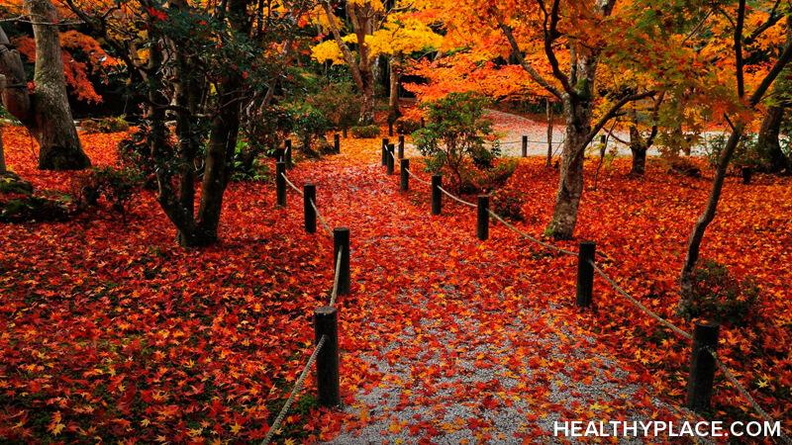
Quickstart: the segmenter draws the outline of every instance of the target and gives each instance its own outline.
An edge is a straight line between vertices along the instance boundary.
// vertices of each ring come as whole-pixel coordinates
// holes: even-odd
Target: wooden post
[[[290,139],[285,140],[284,157],[283,161],[285,162],[287,168],[289,169],[293,167],[292,158],[292,140]]]
[[[410,162],[409,159],[400,159],[400,191],[405,192],[409,191],[409,166]]]
[[[405,139],[405,135],[401,134],[398,139],[398,158],[400,159],[404,159]]]
[[[286,170],[286,166],[285,162],[280,161],[276,163],[276,185],[277,207],[286,207],[286,180],[285,176]]]
[[[349,294],[350,288],[350,229],[341,227],[343,228],[335,228],[333,232],[334,238],[333,268],[335,268],[339,250],[343,249],[341,256],[339,275],[338,295],[344,295]]]
[[[340,154],[340,136],[339,134],[335,134],[334,137],[334,151],[336,154]]]
[[[526,136],[522,136],[522,157],[527,157],[528,143],[528,137]]]
[[[750,167],[741,167],[742,180],[743,184],[747,185],[751,183],[753,171],[754,170]]]
[[[394,127],[393,122],[389,121],[388,124],[388,132],[389,136],[393,136],[394,134]]]
[[[719,324],[714,322],[698,321],[695,326],[690,369],[687,391],[687,407],[697,412],[707,411],[710,407],[716,362],[710,351],[716,351],[719,332]]]
[[[592,300],[594,271],[592,263],[595,256],[595,242],[581,242],[579,248],[578,265],[577,288],[576,303],[578,307],[590,307]]]
[[[275,157],[276,163],[279,162],[284,162],[285,160],[285,150],[282,148],[277,148],[275,152]]]
[[[440,188],[442,185],[442,175],[433,175],[431,178],[432,200],[432,215],[440,215],[441,213],[442,202],[441,199],[441,192]]]
[[[321,406],[328,407],[336,407],[341,404],[339,378],[338,328],[337,315],[337,308],[329,306],[325,306],[316,309],[314,313],[315,344],[318,344],[324,335],[325,341],[317,356],[316,368],[318,395],[318,401]]]
[[[484,241],[488,239],[489,229],[489,195],[479,195],[477,203],[477,235],[479,240]]]
[[[420,119],[420,126],[421,128],[425,128],[425,119],[426,118],[422,117]]]
[[[312,204],[312,200],[315,204],[316,194],[316,188],[314,184],[310,183],[306,183],[304,186],[303,196],[304,194],[304,225],[307,233],[316,233],[316,227],[317,217],[316,212]]]
[[[395,153],[395,145],[389,143],[387,153],[387,175],[394,175],[395,161],[394,157]]]
[[[383,138],[382,141],[382,166],[386,166],[387,164],[387,150],[389,143],[389,139],[387,138]]]

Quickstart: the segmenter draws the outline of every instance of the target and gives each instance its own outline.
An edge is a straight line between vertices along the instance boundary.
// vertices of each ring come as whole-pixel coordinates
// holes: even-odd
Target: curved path
[[[412,180],[410,193],[398,192],[398,175],[388,176],[379,164],[380,151],[377,142],[321,162],[300,164],[288,176],[298,185],[310,180],[317,185],[317,205],[331,226],[349,226],[352,236],[352,295],[339,297],[342,390],[345,406],[340,416],[341,431],[329,444],[429,443],[446,444],[477,443],[563,443],[566,439],[554,437],[554,421],[588,421],[677,419],[684,414],[658,400],[647,382],[647,372],[622,365],[582,327],[588,318],[572,307],[576,258],[553,255],[498,225],[491,226],[491,239],[482,243],[475,238],[475,210],[445,200],[442,216],[429,215],[429,188]],[[302,203],[290,192],[289,211],[300,216]]]

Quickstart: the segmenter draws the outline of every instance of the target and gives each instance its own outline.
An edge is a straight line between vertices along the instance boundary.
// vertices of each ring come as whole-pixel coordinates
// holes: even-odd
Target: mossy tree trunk
[[[69,170],[82,169],[90,166],[90,161],[82,149],[73,120],[66,90],[66,84],[60,45],[60,35],[57,25],[59,21],[57,11],[49,0],[25,0],[25,6],[33,22],[32,26],[35,40],[36,54],[33,91],[28,91],[26,78],[19,54],[13,47],[5,34],[0,29],[0,74],[6,75],[8,86],[3,94],[3,102],[7,109],[25,125],[40,145],[39,160],[39,168],[47,170]]]

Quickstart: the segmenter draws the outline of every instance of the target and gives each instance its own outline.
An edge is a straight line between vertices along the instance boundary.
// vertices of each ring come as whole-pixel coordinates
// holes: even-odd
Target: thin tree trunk
[[[740,124],[733,129],[733,130],[719,158],[709,198],[705,210],[699,218],[696,223],[689,239],[686,257],[681,276],[681,283],[682,295],[690,295],[689,291],[692,287],[692,275],[699,257],[700,247],[706,230],[708,226],[715,218],[718,203],[721,195],[727,168],[744,130],[744,126]]]
[[[401,114],[399,106],[399,94],[400,72],[400,67],[396,57],[391,57],[389,65],[389,115],[388,122],[392,124],[399,118]]]
[[[782,123],[785,109],[781,106],[772,106],[768,108],[767,113],[762,122],[758,135],[757,148],[766,166],[767,171],[771,173],[777,173],[782,171],[791,169],[790,161],[781,149],[779,138],[780,134],[780,128]]]
[[[40,145],[39,168],[47,170],[65,170],[82,169],[90,166],[90,161],[83,151],[76,131],[68,101],[58,27],[51,24],[58,23],[57,11],[49,0],[26,0],[25,4],[34,23],[33,27],[36,49],[36,59],[34,79],[35,85],[34,100],[35,126],[32,131]]]
[[[550,168],[552,163],[553,147],[553,123],[554,113],[550,99],[548,98],[546,101],[547,132],[547,142],[548,146],[547,151],[546,166]]]

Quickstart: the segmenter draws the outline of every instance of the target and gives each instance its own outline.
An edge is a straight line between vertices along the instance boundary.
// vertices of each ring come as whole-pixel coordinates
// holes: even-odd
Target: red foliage
[[[301,230],[301,200],[290,194],[288,209],[275,210],[272,186],[258,183],[236,183],[228,189],[220,245],[192,252],[176,247],[173,230],[149,192],[140,197],[126,225],[114,218],[83,218],[68,223],[1,225],[0,324],[0,437],[34,443],[51,440],[90,441],[96,436],[131,443],[210,443],[215,440],[245,443],[262,438],[312,349],[311,313],[326,302],[332,281],[331,240],[322,234],[308,235]],[[411,389],[396,409],[418,404],[429,407],[426,417],[407,424],[391,422],[392,433],[404,429],[424,441],[461,425],[445,423],[443,406],[459,402],[481,411],[520,399],[536,408],[530,424],[553,412],[571,419],[599,418],[604,411],[612,420],[638,410],[656,418],[678,418],[675,412],[652,413],[656,395],[681,405],[690,345],[674,337],[598,281],[594,296],[598,311],[579,313],[573,306],[575,258],[554,256],[496,224],[491,229],[491,239],[483,244],[474,239],[475,215],[469,209],[446,202],[443,216],[430,217],[427,190],[415,182],[409,195],[398,195],[397,177],[386,177],[378,165],[378,141],[344,139],[342,154],[325,161],[301,163],[288,175],[298,185],[311,180],[318,186],[317,204],[328,222],[352,228],[352,294],[340,298],[343,397],[351,409],[345,414],[314,409],[309,416],[291,411],[284,431],[305,442],[330,438],[342,428],[353,429],[393,413],[376,414],[354,397],[358,391],[398,387]],[[777,266],[790,262],[792,191],[790,180],[759,176],[753,186],[729,182],[719,216],[705,245],[707,255],[729,265],[736,274],[758,276],[765,296],[761,306],[768,316],[759,328],[723,331],[721,353],[759,400],[790,429],[790,413],[778,407],[789,406],[792,374],[788,347],[792,317],[787,296],[792,292],[790,272]],[[652,164],[644,181],[628,180],[626,162],[617,161],[614,169],[601,173],[598,190],[586,192],[580,216],[579,239],[594,239],[608,256],[602,266],[643,303],[684,328],[686,324],[674,315],[675,290],[687,233],[708,190],[708,180],[671,177]],[[548,400],[548,386],[561,377],[585,383],[593,369],[616,357],[627,376],[608,368],[603,378],[617,385],[652,384],[653,394],[641,389],[628,399],[615,398],[592,405]],[[523,161],[512,180],[527,192],[522,230],[538,235],[549,217],[558,174],[543,167],[543,159]],[[38,187],[69,191],[69,173],[36,172],[33,143],[16,127],[4,131],[9,166]],[[449,386],[446,379],[464,373],[454,364],[476,348],[507,348],[505,354],[471,355],[479,367],[520,375],[531,369],[524,383],[510,388],[491,383]],[[119,135],[83,135],[85,150],[96,164],[113,164]],[[744,401],[724,383],[718,383],[715,403],[719,417],[752,416]],[[372,356],[390,363],[409,362],[411,381],[398,381],[371,365]],[[465,425],[483,440],[498,433],[484,416]],[[518,438],[529,443],[540,430],[531,426]],[[437,331],[455,332],[454,341],[439,342]],[[545,340],[553,339],[553,353],[548,353]],[[305,395],[316,391],[309,382]]]

